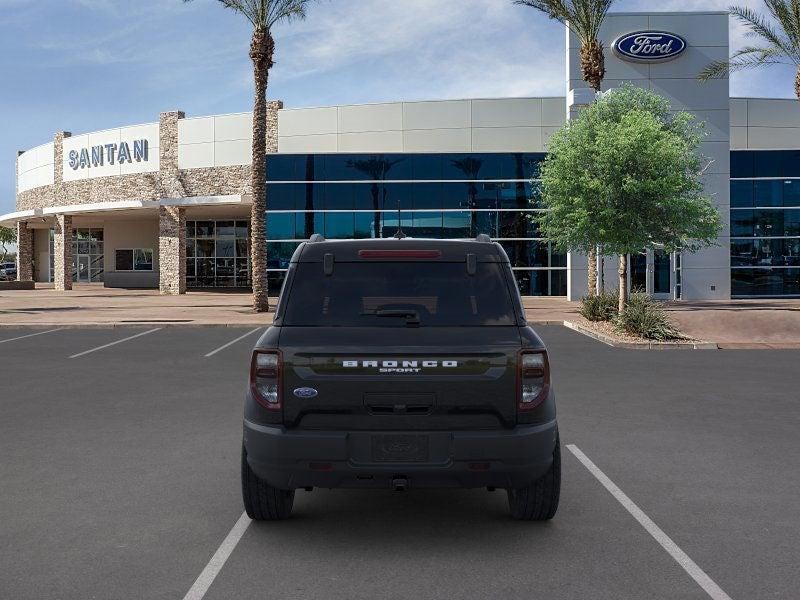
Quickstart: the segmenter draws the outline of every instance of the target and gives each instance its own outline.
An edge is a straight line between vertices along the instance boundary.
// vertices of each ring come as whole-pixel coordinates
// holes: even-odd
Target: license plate
[[[429,454],[429,441],[427,435],[373,435],[371,440],[372,458],[374,462],[424,462],[428,460]]]

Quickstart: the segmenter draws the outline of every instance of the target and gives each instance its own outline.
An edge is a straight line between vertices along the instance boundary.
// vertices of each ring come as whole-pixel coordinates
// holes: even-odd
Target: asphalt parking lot
[[[283,523],[251,523],[219,569],[208,566],[242,514],[239,477],[242,397],[251,347],[259,333],[251,328],[160,328],[35,330],[1,329],[0,338],[0,598],[184,598],[200,575],[207,577],[205,598],[366,598],[592,598],[797,598],[800,580],[800,351],[631,351],[611,348],[556,325],[538,329],[550,348],[559,405],[563,461],[562,505],[554,521],[542,524],[511,521],[502,491],[298,491],[293,518]],[[669,554],[664,538],[646,528],[576,455],[582,454],[684,554]],[[687,557],[717,588],[703,589],[681,556]]]

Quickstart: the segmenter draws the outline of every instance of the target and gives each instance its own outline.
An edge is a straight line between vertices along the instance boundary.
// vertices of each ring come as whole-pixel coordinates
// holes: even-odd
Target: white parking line
[[[263,328],[257,328],[235,339],[212,351],[205,355],[206,358],[210,357],[214,355],[232,345],[261,330]]]
[[[100,346],[89,350],[72,355],[68,358],[72,359],[76,358],[101,350],[136,338],[153,333],[162,329],[163,328],[157,328],[150,330],[131,336]]]
[[[612,495],[672,557],[713,600],[732,600],[729,596],[662,530],[609,478],[578,448],[574,444],[566,446],[589,471]]]
[[[63,328],[56,329],[30,334],[8,339],[0,340],[0,344],[14,341],[32,337],[54,332],[61,331]]]
[[[244,511],[239,519],[228,534],[185,596],[183,600],[202,600],[206,593],[228,559],[252,521],[250,519]]]

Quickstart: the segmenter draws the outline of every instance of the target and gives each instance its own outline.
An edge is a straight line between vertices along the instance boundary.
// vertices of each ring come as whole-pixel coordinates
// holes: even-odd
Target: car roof
[[[326,240],[319,238],[301,244],[293,255],[291,262],[322,262],[326,254],[333,255],[333,260],[340,262],[373,262],[377,260],[407,262],[416,260],[429,262],[432,258],[446,262],[465,262],[468,254],[475,254],[477,262],[510,262],[501,244],[493,242],[485,235],[477,240],[448,240],[410,237],[352,240]],[[367,257],[363,256],[362,250],[371,251],[399,250],[413,253],[397,256]],[[440,256],[414,257],[413,250],[424,251],[438,251]]]

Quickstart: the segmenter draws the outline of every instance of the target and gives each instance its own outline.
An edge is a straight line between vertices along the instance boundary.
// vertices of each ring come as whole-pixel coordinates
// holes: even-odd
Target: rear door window
[[[404,327],[410,324],[422,326],[515,326],[514,306],[504,271],[509,266],[497,263],[478,263],[476,275],[467,275],[465,263],[429,262],[354,262],[336,263],[332,276],[324,276],[322,263],[297,263],[282,325],[288,326]]]

